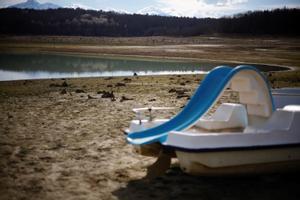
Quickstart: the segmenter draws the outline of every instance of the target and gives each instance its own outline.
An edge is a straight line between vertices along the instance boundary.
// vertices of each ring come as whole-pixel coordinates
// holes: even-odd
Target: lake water
[[[0,53],[0,81],[9,80],[37,79],[50,78],[61,78],[84,77],[94,77],[117,76],[132,76],[135,72],[139,75],[152,75],[175,74],[185,74],[206,73],[216,66],[225,64],[227,63],[204,62],[181,61],[161,60],[163,59],[151,60],[126,58],[100,57],[95,57],[67,55],[41,54],[18,54]],[[261,71],[273,71],[282,70],[286,68],[270,66],[260,66],[256,65]],[[233,64],[228,64],[231,66],[236,66]]]

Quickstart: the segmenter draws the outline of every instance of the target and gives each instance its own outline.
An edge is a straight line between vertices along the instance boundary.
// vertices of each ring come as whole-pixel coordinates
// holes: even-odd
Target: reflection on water
[[[144,60],[119,58],[88,57],[82,56],[55,55],[51,54],[12,54],[2,53],[0,56],[0,80],[11,80],[30,79],[51,78],[74,77],[85,77],[108,76],[132,76],[135,72],[139,75],[179,74],[203,73],[207,72],[216,66],[221,65],[221,63],[195,62],[183,61]],[[266,71],[280,70],[277,67],[265,66],[258,66]]]

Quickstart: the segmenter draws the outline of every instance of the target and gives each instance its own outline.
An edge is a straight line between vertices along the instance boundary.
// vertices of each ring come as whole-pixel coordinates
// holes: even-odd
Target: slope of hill
[[[294,36],[300,36],[300,28],[297,19],[300,19],[300,9],[281,9],[243,13],[235,16],[216,19],[214,18],[192,18],[182,17],[160,16],[133,14],[124,14],[113,12],[64,8],[43,10],[23,9],[8,8],[6,9],[0,9],[0,19],[1,23],[0,30],[0,34],[15,35],[69,35],[92,36],[115,36],[119,37],[128,36],[194,36],[206,34],[232,34],[255,35],[271,35]]]

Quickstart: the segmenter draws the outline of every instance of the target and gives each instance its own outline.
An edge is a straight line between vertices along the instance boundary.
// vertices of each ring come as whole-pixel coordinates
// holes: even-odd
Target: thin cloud
[[[206,1],[202,0],[184,0],[186,1],[178,0],[156,0],[158,6],[163,12],[168,14],[169,15],[179,16],[196,17],[220,17],[222,16],[231,14],[241,9],[239,6],[240,5],[245,3],[249,0],[221,0],[216,3],[206,3]]]
[[[108,11],[115,12],[125,14],[132,14],[132,13],[124,9],[118,9],[110,7],[106,7],[108,8],[102,9],[99,10]]]
[[[79,3],[75,3],[70,6],[66,6],[69,8],[74,8],[72,9],[80,8],[86,10],[96,10],[93,8]]]
[[[221,0],[217,2],[216,5],[219,6],[226,6],[224,7],[233,6],[239,4],[247,3],[249,1],[247,0]]]

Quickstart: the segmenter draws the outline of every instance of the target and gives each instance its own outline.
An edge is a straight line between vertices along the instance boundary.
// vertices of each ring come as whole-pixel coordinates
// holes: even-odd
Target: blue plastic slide
[[[245,70],[251,70],[256,72],[262,76],[262,74],[255,68],[250,66],[242,65],[235,68],[228,67],[226,66],[222,66],[215,68],[208,74],[206,76],[188,103],[183,109],[182,111],[168,121],[162,124],[152,128],[142,131],[129,133],[127,137],[127,141],[132,144],[137,145],[149,144],[156,142],[164,143],[165,142],[170,131],[181,131],[193,125],[200,117],[206,113],[208,109],[212,106],[219,96],[220,94],[230,81],[233,76],[238,72]]]

